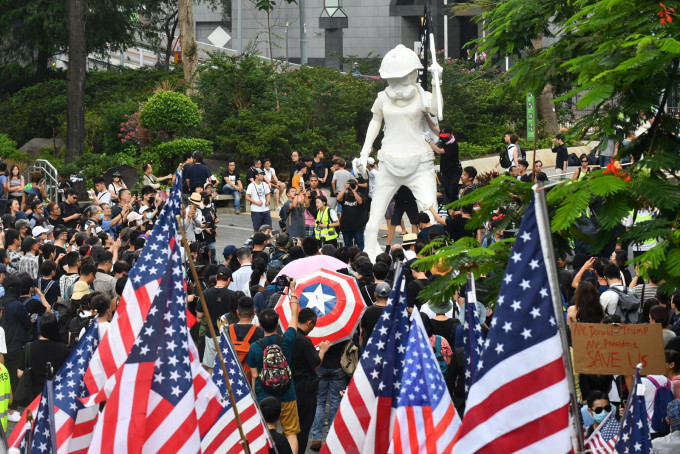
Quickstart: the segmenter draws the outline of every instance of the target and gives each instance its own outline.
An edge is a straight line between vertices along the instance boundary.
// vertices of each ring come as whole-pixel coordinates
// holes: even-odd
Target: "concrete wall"
[[[373,52],[373,56],[381,57],[398,44],[403,44],[412,49],[413,42],[418,40],[418,18],[407,19],[389,15],[389,0],[344,0],[343,9],[348,18],[348,28],[343,30],[344,55],[355,55],[364,58],[369,52]],[[273,53],[275,58],[285,58],[285,23],[289,22],[288,33],[288,56],[293,61],[299,61],[300,53],[299,8],[297,4],[288,5],[280,1],[270,17],[273,34],[279,35],[273,39],[275,43]],[[325,30],[319,27],[319,19],[324,5],[321,0],[306,0],[306,11],[307,56],[311,63],[324,61],[325,56],[325,47],[324,42]],[[244,47],[249,42],[258,42],[258,48],[264,56],[269,56],[266,41],[267,18],[265,14],[256,10],[250,0],[243,0],[243,32]],[[230,47],[236,48],[238,44],[236,40],[237,27],[236,10],[236,0],[232,3],[233,29],[230,33],[233,37]]]

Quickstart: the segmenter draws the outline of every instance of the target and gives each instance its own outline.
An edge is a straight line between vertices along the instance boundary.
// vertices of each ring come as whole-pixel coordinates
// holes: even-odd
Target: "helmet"
[[[423,69],[423,67],[420,60],[414,51],[401,44],[388,52],[383,59],[381,65],[379,72],[382,79],[399,78],[406,76],[416,69]]]

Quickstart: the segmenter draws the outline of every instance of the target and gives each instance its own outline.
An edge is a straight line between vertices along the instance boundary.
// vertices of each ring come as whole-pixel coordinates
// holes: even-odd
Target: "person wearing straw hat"
[[[202,239],[203,225],[203,216],[200,208],[202,199],[200,193],[196,192],[191,194],[188,200],[190,204],[186,211],[185,222],[185,230],[187,241],[192,242]]]

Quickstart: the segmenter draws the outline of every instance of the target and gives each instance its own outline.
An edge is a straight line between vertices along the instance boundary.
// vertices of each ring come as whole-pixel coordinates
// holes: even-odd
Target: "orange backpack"
[[[242,341],[237,340],[237,337],[235,332],[234,324],[229,325],[229,334],[234,346],[237,355],[243,367],[249,384],[251,381],[251,373],[249,368],[246,363],[246,358],[248,354],[250,347],[250,340],[254,333],[257,328],[257,325],[252,325],[250,329]]]

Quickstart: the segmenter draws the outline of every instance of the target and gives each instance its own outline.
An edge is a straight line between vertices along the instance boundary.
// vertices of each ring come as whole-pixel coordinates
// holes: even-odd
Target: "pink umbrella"
[[[318,318],[315,328],[307,335],[315,346],[326,340],[334,344],[338,343],[351,337],[356,329],[365,308],[356,279],[347,275],[324,269],[321,269],[297,278],[296,292],[301,309],[309,307],[317,313]],[[279,321],[284,332],[288,327],[291,314],[288,293],[290,289],[286,290],[277,303],[275,309],[279,316]]]
[[[314,255],[316,256],[307,257],[295,260],[283,267],[277,276],[285,275],[297,279],[302,276],[311,272],[319,270],[323,268],[327,270],[336,271],[347,267],[349,265],[333,257],[324,255]]]

